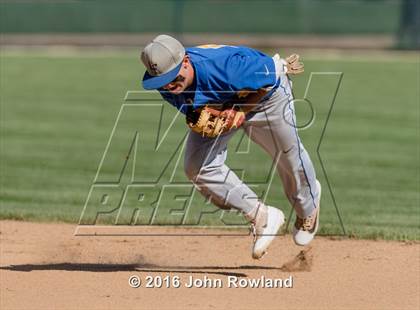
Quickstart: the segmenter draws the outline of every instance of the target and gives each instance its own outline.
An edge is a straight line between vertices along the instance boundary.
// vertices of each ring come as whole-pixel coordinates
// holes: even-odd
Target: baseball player
[[[254,234],[252,257],[258,259],[262,257],[285,220],[283,212],[277,208],[265,205],[257,196],[225,163],[227,155],[227,145],[231,137],[239,130],[243,129],[250,139],[262,147],[274,160],[287,197],[297,214],[293,229],[293,239],[297,245],[307,245],[313,238],[318,228],[321,188],[320,184],[317,180],[312,162],[298,135],[291,87],[288,75],[303,72],[303,65],[295,54],[283,60],[277,55],[271,57],[257,50],[242,46],[208,45],[186,48],[177,40],[167,35],[159,35],[145,47],[141,54],[141,59],[147,70],[142,81],[145,90],[157,89],[164,99],[186,115],[186,121],[190,129],[186,146],[184,165],[185,173],[203,195],[210,198],[213,203],[222,208],[234,208],[241,211],[250,223]]]

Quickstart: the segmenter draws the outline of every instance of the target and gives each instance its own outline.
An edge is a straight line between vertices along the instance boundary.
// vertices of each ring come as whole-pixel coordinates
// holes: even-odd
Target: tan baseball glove
[[[192,121],[191,118],[187,117],[187,123],[190,128],[194,131],[200,134],[204,137],[214,138],[234,128],[239,128],[243,123],[245,119],[245,113],[234,109],[227,109],[221,111],[208,106],[206,106],[199,111],[196,111],[198,118]]]

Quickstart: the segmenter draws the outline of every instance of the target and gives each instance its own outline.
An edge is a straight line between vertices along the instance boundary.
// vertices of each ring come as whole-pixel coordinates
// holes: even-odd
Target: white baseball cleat
[[[267,206],[261,203],[256,211],[256,215],[251,222],[252,231],[254,235],[254,242],[252,250],[252,257],[255,259],[260,259],[267,253],[267,249],[275,237],[280,228],[283,224],[285,220],[284,215],[282,211],[276,208],[269,206]]]
[[[317,179],[316,182],[319,194],[316,202],[316,206],[317,206],[312,215],[308,216],[307,218],[301,219],[296,214],[296,220],[293,227],[293,237],[294,241],[297,245],[304,246],[310,243],[313,239],[318,229],[319,225],[320,202],[321,194],[321,185]]]

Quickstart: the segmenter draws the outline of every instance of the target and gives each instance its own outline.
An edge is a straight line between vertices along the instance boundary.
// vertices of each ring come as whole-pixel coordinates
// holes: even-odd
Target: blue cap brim
[[[162,87],[166,85],[172,81],[176,78],[181,68],[182,64],[182,61],[180,64],[170,71],[164,74],[157,76],[153,76],[151,75],[146,71],[143,77],[142,84],[143,84],[143,88],[147,90],[157,89]]]

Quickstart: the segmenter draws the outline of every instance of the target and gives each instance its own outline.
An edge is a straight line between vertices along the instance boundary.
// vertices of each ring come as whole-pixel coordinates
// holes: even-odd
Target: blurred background
[[[415,0],[312,0],[256,1],[218,0],[86,1],[0,0],[0,48],[1,158],[0,219],[78,222],[82,210],[127,91],[140,90],[144,68],[139,61],[139,51],[147,42],[160,33],[172,34],[187,46],[212,43],[253,46],[269,54],[279,52],[283,57],[292,52],[300,53],[305,63],[305,73],[293,79],[296,98],[305,98],[311,101],[316,111],[316,120],[310,128],[300,131],[300,135],[313,160],[324,189],[321,233],[331,235],[344,233],[337,212],[338,208],[347,235],[363,238],[418,239],[420,222],[419,113],[420,2]],[[98,174],[110,181],[118,181],[125,156],[129,150],[133,131],[146,127],[159,132],[159,115],[128,113],[124,125],[128,132],[120,136],[131,138],[113,141],[112,155]],[[257,147],[250,156],[238,151],[243,141],[239,134],[232,142],[228,163],[232,169],[241,169],[239,162],[249,167],[243,180],[259,180],[269,160]],[[154,174],[174,151],[168,148],[158,153],[152,148],[146,152],[147,163],[138,174]],[[282,193],[281,182],[276,178],[268,196],[268,202],[289,212],[290,208]],[[305,105],[296,104],[298,120],[304,125],[311,111]],[[184,136],[186,129],[183,119],[178,119],[171,133],[175,138]],[[176,110],[165,104],[162,126],[167,126]],[[187,182],[180,168],[178,181]],[[152,134],[146,138],[153,142],[156,137]],[[163,203],[170,209],[170,200]]]
[[[147,42],[154,33],[172,33],[183,39],[185,44],[196,44],[208,41],[208,36],[217,35],[227,36],[226,40],[246,43],[263,47],[285,45],[317,47],[404,48],[410,49],[419,48],[420,3],[415,0],[284,0],[280,1],[266,0],[261,1],[217,0],[195,0],[79,1],[60,0],[52,1],[35,0],[31,1],[16,0],[6,1],[0,3],[0,25],[3,35],[2,44],[39,44],[116,45],[138,45]],[[92,38],[91,34],[103,34]]]

